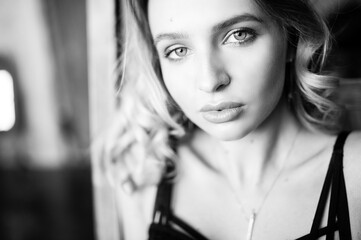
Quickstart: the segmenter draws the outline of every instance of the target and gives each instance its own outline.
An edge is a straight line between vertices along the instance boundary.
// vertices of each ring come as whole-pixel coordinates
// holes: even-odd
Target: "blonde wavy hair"
[[[161,178],[167,174],[175,174],[176,158],[175,147],[178,140],[185,136],[190,131],[187,127],[187,122],[181,110],[171,98],[163,82],[157,54],[153,45],[147,18],[147,0],[124,0],[121,7],[122,11],[122,32],[120,39],[122,46],[122,55],[119,61],[119,74],[117,94],[119,105],[114,122],[104,140],[103,150],[105,154],[103,158],[105,169],[115,184],[121,184],[131,191],[149,185],[158,183]],[[330,36],[329,31],[325,23],[315,11],[307,0],[255,0],[259,7],[282,27],[289,38],[289,43],[294,49],[294,60],[287,64],[286,83],[284,92],[288,99],[290,107],[301,123],[310,129],[335,132],[339,131],[338,124],[338,118],[341,109],[332,99],[334,91],[339,85],[338,78],[322,73],[322,67],[329,48]]]

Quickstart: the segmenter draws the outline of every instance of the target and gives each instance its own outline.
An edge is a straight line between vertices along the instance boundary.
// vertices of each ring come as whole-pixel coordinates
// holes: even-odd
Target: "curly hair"
[[[189,131],[181,110],[170,96],[163,82],[158,57],[153,44],[147,18],[147,0],[124,0],[122,4],[122,29],[121,40],[123,48],[119,63],[119,74],[117,94],[120,103],[117,112],[114,123],[104,141],[104,161],[106,169],[115,183],[130,184],[132,190],[152,184],[156,184],[165,173],[168,167],[172,167],[174,175],[176,163],[176,155],[174,149],[174,139],[180,139]],[[322,67],[329,48],[330,34],[324,21],[315,11],[307,0],[255,0],[256,4],[282,28],[288,36],[289,45],[293,47],[295,55],[294,60],[287,64],[287,73],[284,94],[290,99],[289,106],[302,124],[310,129],[331,132],[338,131],[338,117],[340,113],[340,108],[332,99],[333,94],[338,85],[338,78],[322,73]]]
[[[310,129],[328,132],[336,132],[340,130],[339,118],[342,111],[341,107],[332,100],[335,90],[339,85],[339,78],[327,74],[322,71],[330,46],[330,33],[326,24],[313,8],[308,0],[284,1],[286,0],[255,0],[260,7],[285,30],[289,37],[289,44],[295,48],[295,58],[288,70],[291,76],[287,79],[285,93],[291,97],[290,106],[302,124]]]

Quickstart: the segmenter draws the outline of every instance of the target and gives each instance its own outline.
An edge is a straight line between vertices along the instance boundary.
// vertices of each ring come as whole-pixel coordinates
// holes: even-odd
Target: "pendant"
[[[248,227],[246,240],[252,240],[252,238],[254,227],[255,222],[256,214],[255,212],[252,212],[250,217]]]

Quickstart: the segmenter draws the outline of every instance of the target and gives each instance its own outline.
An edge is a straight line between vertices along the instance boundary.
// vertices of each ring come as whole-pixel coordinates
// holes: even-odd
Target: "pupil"
[[[186,50],[184,48],[180,48],[177,50],[177,54],[180,56],[184,56],[186,54]]]
[[[237,32],[235,36],[235,37],[237,40],[241,40],[245,39],[245,33],[241,32]]]

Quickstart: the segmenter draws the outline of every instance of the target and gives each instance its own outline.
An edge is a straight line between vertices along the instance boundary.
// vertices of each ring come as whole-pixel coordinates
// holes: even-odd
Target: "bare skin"
[[[212,240],[224,240],[245,239],[247,231],[248,219],[253,208],[257,210],[253,240],[272,240],[295,239],[309,233],[336,137],[305,129],[293,116],[282,95],[285,78],[284,74],[286,61],[290,56],[287,46],[287,36],[249,0],[228,0],[226,5],[223,0],[149,0],[149,20],[153,38],[159,55],[165,85],[173,98],[191,121],[200,127],[178,146],[178,176],[174,185],[173,202],[174,213]],[[124,238],[128,240],[147,239],[148,228],[151,221],[156,190],[156,186],[143,189],[128,196],[119,190],[119,209]],[[361,193],[359,189],[361,182],[359,171],[361,167],[361,134],[354,132],[347,139],[344,157],[344,169],[350,212],[353,239],[361,239]],[[242,114],[229,118],[216,116],[217,124],[211,121],[199,110],[203,106],[210,103],[214,104],[223,101],[242,103]]]
[[[255,185],[254,177],[249,178],[245,177],[232,182],[229,172],[223,172],[222,168],[231,161],[226,155],[223,159],[215,158],[217,150],[224,151],[222,147],[205,133],[201,131],[197,131],[188,142],[183,143],[179,148],[179,172],[173,193],[173,205],[175,214],[197,229],[211,240],[243,239],[247,231],[247,222],[232,189],[231,185],[236,186],[237,194],[242,198],[246,212],[258,205],[275,176],[281,166],[265,167],[262,176]],[[332,150],[336,137],[311,132],[301,127],[282,174],[269,195],[257,217],[253,239],[295,239],[309,233],[322,186],[331,156]],[[156,188],[150,187],[130,195],[124,194],[120,189],[119,194],[119,208],[122,221],[125,239],[146,239],[149,225],[151,221]],[[361,169],[360,151],[361,133],[355,132],[348,137],[345,147],[344,160],[344,171],[348,198],[353,239],[360,239],[361,224],[360,210],[361,194],[359,189],[361,178],[358,170]],[[288,151],[289,143],[284,140],[292,132],[296,132],[299,126],[297,122],[292,120],[292,117],[286,110],[283,117],[277,116],[279,123],[286,123],[277,133],[275,152],[283,153]],[[247,157],[243,157],[245,161],[251,162],[262,154],[258,151],[247,152]],[[268,160],[275,162],[279,159],[284,160],[284,154]],[[322,222],[326,225],[327,214]],[[244,172],[235,165],[239,172]],[[274,155],[274,151],[269,154]]]

